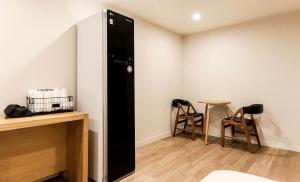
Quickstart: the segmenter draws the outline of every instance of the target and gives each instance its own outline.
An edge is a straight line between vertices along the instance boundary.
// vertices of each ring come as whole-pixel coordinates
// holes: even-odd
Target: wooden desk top
[[[87,113],[77,112],[64,112],[66,113],[51,114],[35,116],[30,117],[14,118],[5,118],[5,116],[0,116],[0,131],[5,131],[31,127],[47,125],[67,122],[85,119],[85,118],[89,117]]]
[[[214,105],[224,105],[232,103],[230,101],[218,100],[204,100],[202,101],[198,101],[198,103],[202,103]]]

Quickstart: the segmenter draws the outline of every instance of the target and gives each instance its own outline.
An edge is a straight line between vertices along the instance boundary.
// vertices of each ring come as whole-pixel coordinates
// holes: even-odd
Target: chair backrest
[[[234,115],[233,118],[237,118],[240,117],[242,121],[242,123],[244,123],[246,125],[244,118],[245,113],[246,114],[250,114],[251,115],[251,119],[254,119],[254,114],[259,114],[263,113],[264,109],[262,104],[252,104],[252,105],[240,108]]]
[[[195,108],[189,101],[180,99],[174,99],[172,102],[172,106],[178,108],[177,113],[177,115],[180,115],[182,113],[187,117],[189,113],[197,113],[197,112]]]
[[[183,106],[188,106],[189,105],[189,101],[180,99],[174,99],[172,102],[172,106],[174,107],[178,107],[178,103],[179,103]]]
[[[263,113],[264,109],[263,105],[261,104],[252,104],[252,105],[245,107],[243,107],[243,113],[246,114],[259,114]]]

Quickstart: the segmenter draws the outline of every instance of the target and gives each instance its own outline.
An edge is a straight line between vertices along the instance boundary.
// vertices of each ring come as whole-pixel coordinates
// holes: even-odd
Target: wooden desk
[[[72,182],[87,182],[88,176],[87,177],[88,145],[88,116],[86,113],[74,112],[68,112],[66,113],[54,114],[12,119],[6,119],[2,115],[0,118],[0,181],[25,182],[29,182],[41,179],[61,172],[65,178]]]
[[[205,123],[205,130],[204,128],[205,136],[205,144],[208,144],[208,134],[210,118],[210,111],[213,106],[218,105],[222,105],[226,107],[226,116],[229,117],[229,111],[228,104],[232,103],[229,101],[212,100],[205,100],[203,101],[199,101],[199,103],[204,103],[205,105],[205,119],[204,117]]]

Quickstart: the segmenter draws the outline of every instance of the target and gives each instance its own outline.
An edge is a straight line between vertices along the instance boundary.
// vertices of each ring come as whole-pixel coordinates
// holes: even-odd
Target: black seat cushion
[[[245,121],[247,126],[254,126],[255,125],[254,121],[250,119],[244,118]],[[237,117],[233,120],[238,123],[242,123],[242,121],[240,117]],[[225,120],[229,120],[233,117],[228,117],[230,118],[224,118]]]
[[[203,113],[187,113],[188,116],[199,117],[203,117]],[[182,116],[184,116],[184,114],[179,115]]]
[[[247,126],[253,126],[255,124],[253,120],[245,118],[244,117],[245,123],[246,121]],[[233,120],[239,123],[242,123],[242,121],[240,117],[237,117]]]
[[[201,113],[188,113],[188,116],[201,117],[203,117],[203,114]]]

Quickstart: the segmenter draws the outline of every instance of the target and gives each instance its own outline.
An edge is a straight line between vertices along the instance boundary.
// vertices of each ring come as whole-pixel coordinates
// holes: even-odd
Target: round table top
[[[197,102],[201,103],[209,104],[216,105],[222,105],[231,104],[231,102],[230,101],[220,100],[204,100],[200,101]]]

